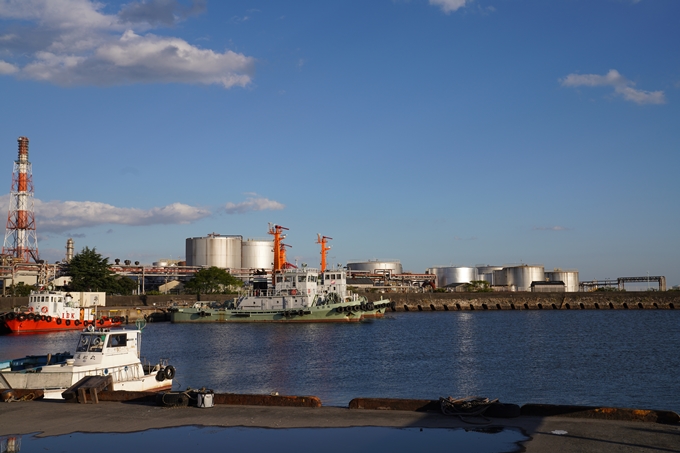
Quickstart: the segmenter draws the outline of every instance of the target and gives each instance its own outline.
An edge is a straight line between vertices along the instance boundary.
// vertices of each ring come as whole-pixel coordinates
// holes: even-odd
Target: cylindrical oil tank
[[[519,265],[521,266],[516,266],[504,268],[506,272],[508,280],[507,285],[513,287],[517,291],[531,291],[531,283],[534,281],[543,282],[545,281],[544,268],[542,265]]]
[[[186,239],[186,253],[187,265],[192,266],[198,266],[241,269],[241,250],[242,236],[234,236],[211,235],[207,237]]]
[[[494,275],[494,271],[502,270],[502,266],[493,266],[487,265],[485,266],[476,266],[477,272],[477,279],[480,280],[487,281],[491,286],[495,285]]]
[[[436,283],[437,287],[442,288],[447,286],[468,283],[477,280],[477,269],[473,267],[451,267],[434,267],[427,270],[428,274],[434,274],[437,278]]]
[[[403,269],[399,260],[377,260],[373,261],[369,260],[370,261],[364,261],[348,262],[347,265],[348,269],[352,271],[366,272],[372,274],[388,273],[393,274],[403,274]]]
[[[555,282],[562,281],[565,285],[565,292],[579,292],[579,275],[577,270],[567,270],[555,269],[552,271],[545,271],[545,278],[550,282]]]
[[[248,239],[248,240],[242,242],[241,249],[241,258],[242,268],[247,269],[273,269],[274,254],[273,249],[274,245],[274,241]]]
[[[493,286],[505,287],[509,286],[508,281],[508,273],[505,268],[501,268],[501,269],[493,271]]]

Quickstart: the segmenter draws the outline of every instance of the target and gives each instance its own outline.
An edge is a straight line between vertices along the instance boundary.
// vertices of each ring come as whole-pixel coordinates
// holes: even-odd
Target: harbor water
[[[614,311],[521,311],[388,313],[384,319],[354,324],[148,324],[144,330],[141,354],[152,362],[165,357],[177,370],[175,388],[210,388],[218,392],[318,396],[324,405],[345,406],[354,397],[379,397],[436,399],[441,396],[484,396],[518,404],[533,403],[591,405],[680,411],[680,313],[674,310]],[[78,332],[63,332],[39,335],[9,335],[0,337],[0,359],[14,358],[26,355],[73,351]]]

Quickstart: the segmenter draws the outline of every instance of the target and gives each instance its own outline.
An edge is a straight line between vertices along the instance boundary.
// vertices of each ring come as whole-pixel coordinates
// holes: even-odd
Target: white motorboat
[[[0,361],[0,389],[27,389],[44,391],[44,398],[61,400],[63,392],[87,376],[112,376],[112,390],[127,391],[159,391],[171,389],[176,368],[162,360],[155,364],[143,364],[140,359],[141,329],[109,328],[97,328],[90,326],[80,334],[74,355],[69,353],[51,354],[40,356],[28,356],[23,358],[5,361]]]

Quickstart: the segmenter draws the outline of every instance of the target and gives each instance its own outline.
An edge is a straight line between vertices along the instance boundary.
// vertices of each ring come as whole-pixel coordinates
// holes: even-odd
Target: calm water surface
[[[152,361],[167,357],[177,369],[176,387],[213,388],[216,392],[247,393],[278,393],[284,395],[316,395],[327,405],[344,406],[354,397],[436,398],[443,396],[486,396],[517,404],[534,403],[599,405],[680,411],[680,312],[668,310],[620,311],[587,311],[448,312],[393,313],[380,320],[353,325],[313,324],[149,324],[143,332],[142,355]],[[78,333],[66,333],[0,337],[0,359],[50,352],[73,351]]]

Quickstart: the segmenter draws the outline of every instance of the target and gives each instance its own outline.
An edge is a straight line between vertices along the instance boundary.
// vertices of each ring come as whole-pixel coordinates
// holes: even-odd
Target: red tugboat
[[[105,305],[105,293],[80,292],[72,293],[60,291],[49,291],[45,290],[30,292],[28,311],[15,311],[4,314],[0,321],[10,333],[32,333],[71,330],[80,330],[90,325],[100,328],[106,328],[120,325],[122,321],[119,317],[108,318],[104,316],[98,317],[96,307]]]

